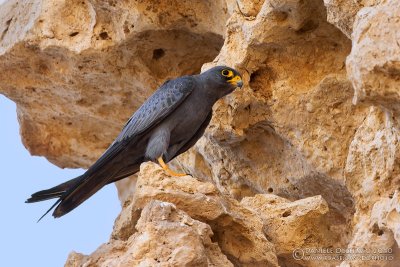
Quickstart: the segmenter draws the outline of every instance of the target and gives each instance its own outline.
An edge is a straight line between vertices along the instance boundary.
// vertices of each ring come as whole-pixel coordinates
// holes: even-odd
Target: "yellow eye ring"
[[[233,72],[230,70],[225,69],[221,71],[221,74],[226,77],[232,77],[233,76]]]

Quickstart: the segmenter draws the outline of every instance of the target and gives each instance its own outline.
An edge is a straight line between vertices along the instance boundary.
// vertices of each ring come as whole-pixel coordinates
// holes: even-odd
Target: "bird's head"
[[[206,87],[205,89],[209,91],[209,93],[214,95],[220,98],[230,93],[239,87],[240,89],[243,85],[242,77],[240,73],[234,69],[226,66],[216,66],[200,74],[201,78],[206,82]]]

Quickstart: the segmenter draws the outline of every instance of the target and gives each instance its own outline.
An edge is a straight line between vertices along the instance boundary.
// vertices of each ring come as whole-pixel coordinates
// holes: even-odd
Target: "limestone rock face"
[[[378,5],[379,3],[384,1],[378,0],[359,0],[355,1],[337,0],[324,0],[324,3],[327,9],[327,18],[328,22],[332,23],[342,31],[346,36],[350,38],[353,31],[353,25],[357,15],[357,12],[364,7],[370,7]]]
[[[275,0],[157,1],[35,0],[25,1],[9,0],[0,7],[0,92],[16,102],[23,143],[32,154],[44,156],[59,167],[89,167],[113,140],[134,110],[166,79],[199,72],[215,65],[226,64],[242,72],[245,86],[215,104],[212,121],[205,134],[193,148],[170,164],[194,175],[178,178],[166,176],[155,164],[143,164],[139,176],[117,182],[123,210],[116,221],[110,241],[88,256],[72,252],[66,266],[400,266],[399,148],[400,138],[400,2],[396,0]],[[386,251],[386,258],[372,261],[346,257],[346,249],[362,249],[370,251]],[[306,257],[305,248],[331,248],[339,256],[332,260],[313,260]]]
[[[327,246],[329,242],[325,244],[323,242],[330,240],[329,231],[327,231],[327,225],[322,218],[329,210],[327,203],[321,196],[316,196],[307,198],[292,202],[272,194],[259,194],[253,197],[246,197],[240,202],[246,207],[255,211],[260,217],[265,225],[265,232],[275,245],[278,255],[285,253],[291,254],[294,249],[301,247],[308,247]],[[314,230],[319,229],[319,231]]]
[[[212,60],[217,54],[223,43],[224,25],[228,15],[226,5],[223,1],[211,1],[207,4],[199,0],[197,6],[192,6],[190,1],[161,4],[157,4],[152,1],[52,1],[17,1],[9,0],[0,8],[0,86],[2,93],[17,103],[22,140],[25,145],[32,154],[45,156],[50,161],[61,167],[87,167],[100,156],[115,137],[131,114],[166,79],[199,72],[203,63]]]
[[[137,232],[126,241],[114,240],[102,246],[95,252],[90,257],[86,257],[74,252],[70,254],[65,266],[155,266],[161,264],[168,266],[233,266],[221,251],[217,244],[211,241],[212,232],[210,226],[206,224],[193,219],[170,203],[157,201],[151,201],[143,208],[140,219],[137,221],[136,228]]]
[[[129,226],[135,225],[137,218],[136,214],[154,199],[172,203],[195,219],[205,222],[212,227],[214,235],[213,240],[217,241],[222,251],[231,261],[237,265],[248,266],[277,266],[277,260],[274,247],[272,243],[268,241],[263,232],[263,223],[252,211],[241,206],[235,199],[221,194],[211,182],[201,182],[195,178],[189,176],[179,177],[171,177],[165,174],[156,164],[148,163],[142,164],[140,174],[137,181],[135,195],[125,203],[124,211],[116,221],[112,237],[116,239],[124,239],[134,233]]]
[[[295,260],[291,257],[293,249],[306,246],[319,245],[327,246],[339,238],[330,231],[326,215],[330,209],[321,196],[317,196],[293,202],[271,194],[259,194],[253,197],[246,197],[240,203],[232,197],[222,194],[211,182],[201,181],[191,176],[177,177],[171,177],[165,174],[160,167],[152,163],[146,163],[141,165],[141,170],[137,180],[135,194],[124,203],[123,211],[116,220],[110,242],[106,245],[101,247],[90,256],[84,256],[73,252],[69,257],[67,266],[80,266],[86,264],[90,266],[102,266],[103,258],[116,257],[112,252],[116,246],[125,247],[133,246],[140,251],[137,243],[131,243],[133,238],[137,240],[144,235],[142,228],[145,224],[148,229],[150,217],[154,222],[158,219],[164,221],[176,216],[148,212],[149,206],[155,205],[154,199],[162,201],[161,206],[173,207],[179,214],[184,213],[186,217],[180,223],[191,225],[206,224],[209,228],[209,234],[219,251],[214,251],[213,254],[226,255],[225,262],[218,258],[223,265],[214,265],[222,266],[278,266],[278,256],[282,264],[294,264]],[[173,266],[202,266],[181,260],[173,263],[163,260],[159,260]],[[164,239],[154,237],[153,246],[167,249]],[[179,238],[181,229],[169,233],[157,233],[163,236],[170,236],[171,240],[175,238]],[[146,261],[141,258],[131,262],[134,265]],[[207,259],[209,265],[214,267],[212,259]],[[176,242],[177,247],[180,241],[171,241],[167,244]],[[209,256],[209,252],[197,252]],[[152,262],[147,263],[151,266],[158,263]],[[143,257],[142,253],[138,252],[138,256]],[[171,257],[175,252],[169,251]],[[118,254],[118,258],[126,256]],[[145,245],[150,246],[151,241]]]
[[[359,13],[354,24],[353,41],[353,45],[351,53],[347,59],[347,65],[348,73],[354,87],[355,92],[354,97],[354,102],[365,101],[372,101],[372,103],[378,103],[393,109],[398,109],[398,103],[400,99],[399,89],[400,65],[400,34],[399,30],[400,24],[400,1],[392,0],[384,3],[376,7],[370,7],[362,9]]]

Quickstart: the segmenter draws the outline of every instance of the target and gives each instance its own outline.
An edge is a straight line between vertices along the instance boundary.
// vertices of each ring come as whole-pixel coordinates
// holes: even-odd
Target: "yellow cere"
[[[228,82],[234,85],[235,85],[242,80],[240,76],[238,75],[237,75],[232,78],[233,79],[228,80]]]

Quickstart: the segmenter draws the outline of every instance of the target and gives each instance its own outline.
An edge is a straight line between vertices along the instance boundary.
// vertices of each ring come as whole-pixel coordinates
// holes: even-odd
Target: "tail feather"
[[[48,213],[62,201],[62,198],[59,198],[44,214],[39,218],[37,222],[40,222]]]
[[[33,203],[47,200],[61,197],[64,192],[65,194],[65,191],[59,191],[52,193],[47,193],[43,192],[44,190],[42,191],[40,191],[34,194],[31,194],[33,195],[24,202],[27,203]]]
[[[39,191],[31,195],[31,197],[26,200],[25,203],[32,203],[51,199],[56,198],[60,198],[38,219],[37,223],[38,222],[44,218],[48,213],[62,201],[62,196],[71,188],[78,184],[82,178],[82,176],[79,176],[75,178],[63,183],[49,189]]]
[[[140,163],[136,164],[132,164],[125,170],[120,171],[113,175],[107,175],[103,173],[98,173],[94,176],[90,176],[86,173],[73,179],[49,189],[39,191],[31,195],[31,197],[24,202],[31,203],[57,198],[58,199],[46,212],[38,221],[38,222],[52,210],[56,208],[53,213],[53,217],[57,218],[62,216],[74,209],[100,189],[105,185],[119,180],[136,173],[139,169]]]
[[[32,203],[61,197],[66,191],[76,185],[80,181],[82,176],[80,176],[75,178],[56,186],[49,189],[39,191],[31,195],[32,196],[25,201],[27,203]]]
[[[117,177],[118,170],[115,174],[110,174],[103,172],[104,173],[99,172],[94,175],[89,175],[84,178],[77,183],[66,192],[66,193],[62,195],[60,204],[57,206],[52,215],[56,218],[60,217],[68,213],[77,207],[103,187],[111,182],[115,182],[123,177]],[[129,175],[125,174],[122,176],[125,177]],[[136,168],[134,172],[137,172]]]
[[[61,201],[54,211],[52,215],[56,218],[60,217],[68,213],[74,209],[85,201],[103,187],[108,184],[117,181],[133,174],[139,171],[140,165],[141,162],[129,165],[129,168],[117,171],[114,174],[107,170],[97,172],[95,175],[87,175],[83,178],[71,188],[61,197]]]

